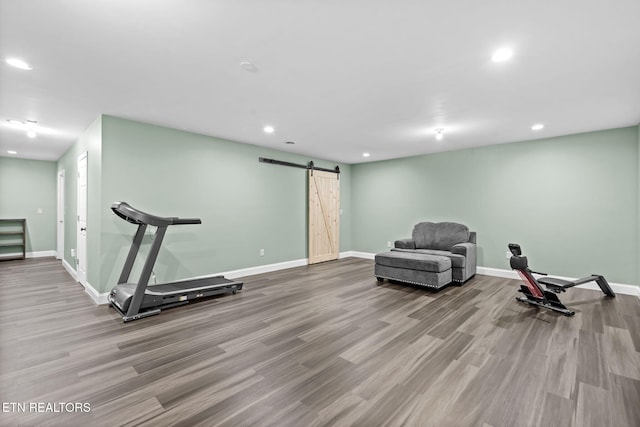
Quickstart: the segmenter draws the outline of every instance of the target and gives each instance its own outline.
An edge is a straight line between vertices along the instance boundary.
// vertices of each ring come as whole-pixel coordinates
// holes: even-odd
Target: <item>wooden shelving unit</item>
[[[0,261],[9,260],[25,259],[26,251],[26,219],[0,219]]]

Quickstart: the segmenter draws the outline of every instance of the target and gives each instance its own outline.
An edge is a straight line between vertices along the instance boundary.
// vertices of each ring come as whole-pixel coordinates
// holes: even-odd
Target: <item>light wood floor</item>
[[[611,300],[596,292],[574,288],[562,296],[565,303],[578,312],[573,319],[516,303],[518,281],[478,275],[461,287],[449,287],[438,293],[374,280],[372,260],[348,259],[245,278],[245,291],[165,311],[160,315],[125,324],[111,307],[96,306],[53,258],[0,263],[0,393],[3,403],[0,425],[117,426],[121,425],[232,426],[544,426],[640,426],[640,299],[623,295]],[[5,412],[7,403],[61,403],[89,403],[90,413],[27,413]]]

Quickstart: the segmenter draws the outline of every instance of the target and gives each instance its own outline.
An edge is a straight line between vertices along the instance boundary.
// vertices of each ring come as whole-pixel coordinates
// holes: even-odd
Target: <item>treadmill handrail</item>
[[[137,209],[125,202],[121,201],[120,202],[116,202],[111,205],[111,210],[117,215],[128,222],[139,225],[142,224],[158,227],[165,227],[171,225],[196,224],[201,224],[201,220],[197,218],[161,217],[150,214]]]

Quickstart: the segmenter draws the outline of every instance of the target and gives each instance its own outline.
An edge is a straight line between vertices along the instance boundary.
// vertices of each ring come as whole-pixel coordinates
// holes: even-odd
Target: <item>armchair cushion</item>
[[[381,265],[398,268],[434,272],[443,272],[451,269],[451,260],[446,257],[437,256],[431,257],[426,257],[414,251],[410,252],[392,252],[394,251],[375,255],[375,261],[377,265]]]
[[[391,251],[426,254],[446,257],[450,258],[451,262],[451,266],[454,268],[464,268],[466,264],[466,256],[448,251],[433,250],[427,249],[413,249],[415,250],[396,248],[391,248]]]

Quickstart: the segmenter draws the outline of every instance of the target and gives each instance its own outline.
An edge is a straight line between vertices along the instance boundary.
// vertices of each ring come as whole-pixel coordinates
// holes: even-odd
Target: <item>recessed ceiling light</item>
[[[245,71],[252,72],[257,72],[258,70],[258,68],[252,63],[248,61],[244,61],[240,63],[240,65]]]
[[[6,58],[6,63],[14,67],[24,70],[32,70],[32,68],[29,64],[22,60],[17,58],[8,58],[7,60]]]
[[[442,140],[444,135],[443,136],[444,130],[443,128],[437,128],[439,129],[435,129],[436,137],[437,140]]]
[[[273,126],[268,125],[263,128],[263,131],[268,134],[274,133],[275,129]]]
[[[539,123],[531,126],[531,129],[535,131],[540,130],[544,128],[544,124]]]
[[[509,48],[503,48],[496,50],[491,57],[492,61],[497,62],[504,62],[510,59],[513,55],[513,51]]]
[[[370,157],[370,153],[366,152],[361,155],[366,158]]]
[[[13,155],[17,154],[17,152],[12,150],[8,150],[7,153],[9,154],[13,154]]]

